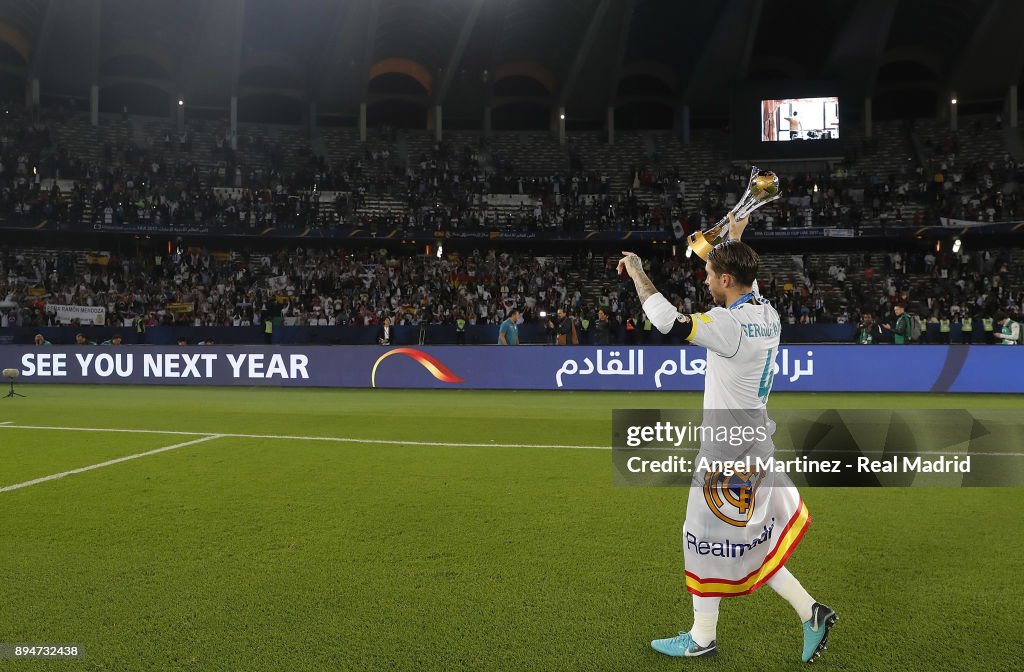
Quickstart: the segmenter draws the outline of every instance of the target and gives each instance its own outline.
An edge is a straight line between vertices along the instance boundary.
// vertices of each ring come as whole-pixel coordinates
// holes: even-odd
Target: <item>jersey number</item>
[[[770,348],[767,354],[765,366],[760,381],[758,395],[762,403],[766,403],[772,387],[775,372],[774,368],[775,350]]]

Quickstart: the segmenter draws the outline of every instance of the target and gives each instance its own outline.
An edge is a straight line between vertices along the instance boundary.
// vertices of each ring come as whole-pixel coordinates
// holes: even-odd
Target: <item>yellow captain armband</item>
[[[693,338],[696,332],[697,316],[693,315],[678,313],[669,333],[673,335],[681,337],[689,341]]]

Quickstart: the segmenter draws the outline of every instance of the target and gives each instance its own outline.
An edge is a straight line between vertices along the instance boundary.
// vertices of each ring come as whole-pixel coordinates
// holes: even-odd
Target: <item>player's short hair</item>
[[[755,280],[759,264],[759,256],[749,245],[737,240],[729,240],[714,247],[708,255],[707,260],[714,271],[720,275],[727,273],[734,277],[741,286],[751,286]]]

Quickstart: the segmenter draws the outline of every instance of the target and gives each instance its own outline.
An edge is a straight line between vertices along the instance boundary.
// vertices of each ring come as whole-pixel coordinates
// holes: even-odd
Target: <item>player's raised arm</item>
[[[621,274],[625,271],[635,284],[638,295],[644,310],[653,325],[663,334],[674,333],[688,339],[693,337],[693,323],[690,315],[681,313],[658,291],[644,270],[641,259],[634,253],[624,251],[622,259],[618,262],[617,271]]]
[[[729,240],[740,241],[750,218],[747,217],[737,220],[731,211],[727,215],[730,223],[729,230]],[[760,295],[758,284],[755,278],[752,284],[752,290],[755,295]]]
[[[740,240],[742,235],[746,228],[750,217],[745,217],[738,220],[734,218],[734,213],[730,212],[727,215],[729,221],[728,238],[731,240]]]

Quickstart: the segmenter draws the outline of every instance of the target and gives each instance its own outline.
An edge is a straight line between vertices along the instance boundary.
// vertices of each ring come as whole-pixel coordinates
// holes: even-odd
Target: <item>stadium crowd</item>
[[[46,303],[105,307],[108,326],[128,326],[141,321],[143,326],[179,324],[199,326],[253,326],[268,318],[281,317],[285,324],[321,326],[374,325],[389,316],[399,324],[417,324],[423,320],[452,323],[461,318],[472,324],[500,323],[511,308],[520,307],[526,320],[562,305],[582,309],[580,291],[570,292],[557,260],[489,251],[463,257],[389,256],[385,251],[297,248],[271,253],[227,254],[192,248],[159,255],[138,254],[128,257],[92,255],[85,271],[76,271],[76,254],[71,251],[39,255],[9,249],[0,258],[0,294],[17,307],[6,319],[11,326],[41,326],[57,323],[57,315],[47,311]]]
[[[498,225],[514,229],[671,229],[671,220],[683,221],[684,231],[706,226],[732,206],[747,184],[747,172],[733,167],[688,187],[681,183],[678,165],[633,165],[624,193],[612,193],[612,170],[574,159],[571,171],[544,176],[521,175],[516,157],[474,135],[414,148],[400,161],[393,129],[383,129],[333,162],[313,154],[307,144],[288,148],[250,132],[233,140],[221,126],[175,134],[155,132],[142,141],[124,140],[103,145],[99,160],[82,158],[56,139],[73,112],[57,108],[29,113],[11,110],[0,120],[0,216],[29,217],[36,221],[91,221],[113,228],[130,221],[177,228],[196,222],[233,227],[395,226],[427,230]],[[0,260],[0,295],[7,298],[6,324],[44,325],[56,319],[45,312],[45,302],[106,307],[108,324],[253,325],[271,317],[299,325],[375,324],[389,314],[400,324],[436,322],[499,323],[513,306],[523,309],[521,319],[533,320],[562,308],[584,325],[602,308],[622,331],[649,329],[630,289],[613,272],[615,259],[592,260],[593,251],[558,259],[492,250],[465,255],[396,257],[382,251],[302,248],[261,255],[243,248],[232,254],[190,248],[165,254],[95,255],[85,272],[72,252],[37,257],[6,248]],[[981,250],[972,255],[904,249],[874,258],[851,254],[843,264],[805,256],[797,278],[763,277],[761,289],[790,324],[856,321],[868,312],[883,323],[897,304],[911,307],[923,321],[943,321],[965,316],[1024,311],[1020,289],[1024,267],[1006,250]],[[929,138],[925,163],[910,162],[889,176],[860,174],[856,162],[824,173],[782,177],[783,198],[754,214],[754,226],[858,226],[868,221],[921,224],[937,215],[986,221],[1015,218],[1023,167],[1009,157],[967,160],[960,154],[959,135]],[[650,258],[652,276],[684,311],[709,305],[701,269],[689,259]],[[481,198],[491,193],[530,196],[517,207],[494,210]],[[366,202],[386,196],[397,207],[366,209]],[[686,189],[699,191],[695,212],[686,212]],[[644,191],[663,195],[659,206],[640,196]],[[199,144],[209,148],[212,161],[199,158]]]
[[[515,162],[488,148],[481,138],[477,144],[441,142],[400,162],[389,130],[383,129],[365,147],[354,145],[346,155],[333,161],[312,154],[306,145],[295,150],[289,162],[280,143],[269,144],[257,136],[244,136],[236,153],[223,129],[210,130],[212,155],[205,160],[193,154],[191,137],[196,131],[151,136],[141,143],[129,139],[103,144],[101,160],[85,160],[57,141],[51,127],[65,123],[67,112],[54,110],[45,115],[7,114],[0,135],[0,214],[60,222],[89,221],[109,227],[130,224],[181,227],[198,222],[210,227],[399,226],[406,229],[437,230],[499,225],[518,229],[651,228],[664,225],[664,218],[656,220],[645,205],[629,194],[612,196],[607,173],[578,171],[539,176],[517,174]],[[490,212],[482,196],[495,193],[528,195],[537,203],[513,212]],[[363,211],[369,198],[388,196],[401,206]],[[326,193],[331,207],[321,201]]]
[[[225,128],[216,124],[187,129],[180,134],[158,131],[137,142],[130,137],[107,143],[90,160],[76,155],[53,131],[74,117],[68,110],[50,110],[7,113],[0,125],[0,214],[59,222],[88,221],[114,227],[127,223],[173,227],[201,223],[208,227],[242,227],[393,226],[414,231],[498,226],[520,230],[668,230],[679,220],[686,232],[716,221],[740,196],[749,177],[742,169],[726,168],[694,185],[680,181],[680,166],[664,162],[634,165],[618,179],[626,187],[616,194],[611,186],[619,169],[579,159],[567,163],[566,169],[542,176],[522,174],[517,158],[476,135],[399,151],[393,129],[380,129],[364,146],[356,143],[329,159],[314,154],[305,142],[291,148],[248,131],[238,138],[236,151]],[[783,197],[754,215],[755,223],[770,227],[895,225],[932,223],[939,216],[995,222],[1017,218],[1018,189],[1024,170],[1008,153],[968,161],[959,155],[959,137],[955,135],[928,140],[922,161],[909,161],[890,174],[863,173],[855,161],[835,165],[828,171],[782,176]],[[490,194],[512,194],[532,197],[518,208],[492,209],[483,197]],[[386,207],[367,207],[368,201],[388,197]]]
[[[127,255],[89,254],[83,263],[81,252],[7,249],[0,255],[1,326],[51,326],[60,320],[49,304],[105,307],[107,326],[250,326],[272,319],[289,326],[373,326],[390,317],[398,325],[429,323],[500,324],[513,308],[520,308],[522,321],[543,320],[561,308],[586,332],[603,309],[613,331],[625,340],[643,338],[650,329],[632,287],[615,273],[616,255],[594,256],[593,251],[558,257],[517,254],[491,249],[464,254],[397,256],[385,250],[297,247],[269,253],[249,251],[220,252],[197,248]],[[759,291],[779,309],[784,324],[853,323],[869,313],[877,324],[891,323],[895,306],[904,306],[925,322],[991,317],[1003,310],[1014,316],[1024,313],[1024,265],[1014,264],[1009,252],[985,250],[971,254],[905,252],[848,255],[839,263],[805,255],[799,277],[784,280],[762,273]],[[663,254],[646,259],[652,280],[682,312],[697,312],[710,306],[702,267],[690,259]]]

